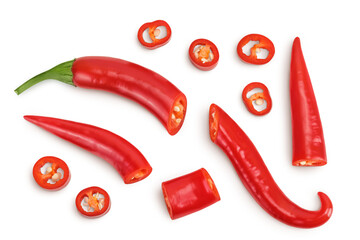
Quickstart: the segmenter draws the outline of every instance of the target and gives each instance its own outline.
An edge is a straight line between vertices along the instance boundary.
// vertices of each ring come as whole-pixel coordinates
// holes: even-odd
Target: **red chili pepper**
[[[320,117],[313,89],[302,51],[299,38],[295,38],[293,45],[290,72],[290,94],[291,104],[292,126],[293,148],[293,155],[292,164],[295,166],[321,166],[327,163],[325,144],[322,126]]]
[[[285,195],[278,186],[272,177],[256,148],[246,134],[242,130],[221,108],[214,104],[211,104],[209,114],[209,127],[211,140],[216,144],[224,151],[231,161],[241,180],[249,192],[262,208],[275,218],[284,223],[295,227],[308,228],[316,227],[321,225],[328,221],[333,211],[333,207],[331,201],[327,195],[321,192],[318,193],[321,203],[321,208],[317,211],[310,211],[299,207],[289,199]]]
[[[220,200],[220,196],[214,183],[207,171],[203,167],[201,169],[183,176],[167,181],[162,183],[162,189],[166,205],[170,216],[173,220],[190,214],[200,210],[211,205]]]
[[[249,84],[243,89],[242,96],[243,101],[249,112],[250,112],[255,115],[259,115],[260,116],[269,113],[272,107],[272,101],[267,87],[263,84],[259,82],[254,82]],[[262,90],[262,92],[258,92],[254,94],[249,97],[247,97],[247,95],[251,90],[258,88]],[[258,111],[255,107],[255,105],[260,106],[264,105],[266,103],[266,107],[262,110]]]
[[[23,116],[26,120],[52,133],[57,136],[74,144],[102,158],[112,165],[116,169],[123,179],[126,184],[137,182],[147,177],[151,173],[152,169],[148,162],[138,149],[121,137],[107,130],[90,125],[60,119],[36,116]]]
[[[189,51],[189,55],[190,59],[194,66],[201,70],[202,70],[206,71],[211,70],[216,67],[217,64],[219,59],[219,52],[215,44],[212,42],[206,39],[198,39],[194,41],[190,44]]]
[[[137,102],[146,108],[158,118],[171,135],[175,135],[180,129],[183,123],[185,116],[187,104],[186,98],[184,94],[170,82],[158,74],[150,70],[136,64],[119,59],[106,57],[82,57],[59,65],[29,80],[14,91],[19,94],[35,84],[47,79],[55,79],[65,83],[79,87],[109,91],[133,100]]]
[[[138,31],[138,39],[141,44],[145,47],[149,49],[155,49],[162,46],[166,44],[170,41],[171,35],[171,29],[167,22],[166,22],[162,20],[156,20],[158,21],[150,22],[146,23],[141,26]],[[146,42],[143,37],[143,35],[147,28],[148,30],[149,28],[149,36],[152,41],[153,42]],[[166,36],[162,38],[158,38],[161,32],[160,28],[158,27],[162,26],[166,28]]]
[[[237,47],[237,52],[240,58],[244,61],[248,63],[259,65],[265,64],[269,62],[273,57],[275,53],[275,48],[271,40],[264,36],[259,34],[249,34],[240,40]],[[250,50],[250,56],[246,55],[243,51],[243,47],[251,41],[254,41],[259,42],[253,46]],[[258,58],[257,53],[259,53],[261,49],[265,49],[269,52],[268,53],[267,57],[264,59]]]
[[[47,156],[39,159],[35,164],[33,168],[33,176],[38,185],[45,189],[52,190],[59,190],[65,187],[69,182],[71,177],[69,169],[66,163],[62,160],[56,157]],[[48,162],[52,166],[47,167],[44,174],[41,172],[41,168],[43,168]]]
[[[91,187],[81,190],[76,198],[75,203],[76,207],[81,214],[87,217],[92,218],[100,217],[106,214],[110,209],[110,207],[111,203],[110,198],[107,192],[101,188],[97,187]]]

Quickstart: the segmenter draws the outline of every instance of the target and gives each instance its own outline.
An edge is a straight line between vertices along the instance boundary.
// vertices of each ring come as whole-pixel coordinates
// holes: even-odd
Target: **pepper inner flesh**
[[[153,26],[148,28],[148,35],[150,38],[152,42],[157,42],[155,41],[163,38],[167,36],[167,32],[166,27],[162,26]]]
[[[209,127],[210,137],[212,141],[215,141],[218,131],[218,123],[219,125],[218,119],[218,115],[214,107],[210,109],[209,118]]]
[[[105,198],[98,192],[97,192],[93,194],[89,193],[83,199],[83,201],[82,206],[85,211],[90,212],[100,211],[104,206]]]
[[[264,96],[263,92],[259,92],[250,96],[248,99],[252,103],[255,110],[259,111],[263,111],[267,106],[265,98],[264,100]]]
[[[130,179],[130,183],[133,183],[139,181],[148,175],[148,170],[146,169],[142,169],[140,170],[133,174],[133,175]]]
[[[298,166],[320,166],[325,165],[325,162],[321,160],[312,159],[308,160],[310,159],[302,159],[295,161],[293,164],[293,165]]]
[[[207,62],[211,62],[214,58],[214,55],[211,49],[210,45],[206,44],[205,45],[201,45],[195,46],[194,51],[193,50],[195,58],[202,62],[203,64]]]
[[[268,57],[269,53],[269,51],[265,48],[265,44],[261,43],[260,41],[256,41],[250,40],[249,42],[245,44],[242,48],[242,50],[245,55],[253,57],[257,59],[265,59]]]
[[[43,168],[45,168],[45,171],[42,175],[43,180],[47,182],[47,183],[54,184],[63,178],[64,174],[62,174],[63,170],[56,165],[58,164],[52,163],[46,163]],[[42,172],[42,169],[40,169],[40,172]]]
[[[171,112],[171,122],[172,124],[175,128],[178,127],[184,118],[185,114],[185,109],[183,101],[181,99],[177,101],[176,101],[173,108]]]

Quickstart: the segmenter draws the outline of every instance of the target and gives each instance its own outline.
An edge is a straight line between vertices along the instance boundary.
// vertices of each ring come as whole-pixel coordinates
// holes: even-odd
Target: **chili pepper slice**
[[[126,184],[135,183],[147,177],[151,173],[152,169],[150,165],[145,158],[137,148],[123,138],[107,130],[94,126],[86,124],[48,117],[34,116],[23,116],[26,120],[48,131],[53,134],[78,146],[102,158],[112,165],[121,176]]]
[[[171,29],[169,25],[166,21],[160,20],[156,20],[158,21],[150,22],[146,23],[141,26],[138,31],[138,39],[141,44],[145,47],[149,49],[155,49],[162,46],[166,44],[170,41],[171,35]],[[152,42],[146,42],[143,37],[144,31],[146,31],[146,29],[149,29],[149,36]],[[160,35],[161,31],[159,27],[161,26],[165,27],[166,31],[166,36],[162,38],[158,38]]]
[[[259,82],[254,82],[249,84],[243,89],[242,96],[243,101],[249,112],[250,112],[255,115],[261,116],[266,114],[269,113],[272,107],[272,101],[269,92],[268,88],[263,84]],[[262,90],[262,92],[258,92],[248,97],[247,96],[249,92],[257,88],[258,88]],[[255,108],[255,105],[260,106],[264,106],[262,105],[266,104],[265,108],[259,111]]]
[[[292,164],[295,166],[321,166],[327,164],[326,150],[321,120],[316,100],[311,81],[306,65],[305,60],[303,55],[299,38],[297,37],[293,42],[291,63],[290,72],[290,95],[291,105],[292,127],[293,155]]]
[[[243,131],[221,108],[214,104],[211,104],[209,114],[209,127],[211,140],[223,150],[229,158],[233,165],[238,175],[248,191],[261,207],[276,219],[291,226],[303,228],[311,228],[319,226],[328,221],[332,214],[333,208],[331,201],[327,195],[321,192],[318,193],[321,203],[321,208],[317,211],[311,211],[301,208],[287,198],[275,182],[256,148],[249,138]]]
[[[106,214],[110,209],[111,203],[109,194],[106,191],[99,187],[94,186],[92,187],[86,188],[79,192],[75,200],[75,203],[76,207],[81,214],[87,217],[92,218],[100,217]]]
[[[244,61],[248,63],[259,65],[265,64],[269,62],[273,57],[275,53],[275,49],[274,45],[271,40],[264,36],[259,34],[249,34],[241,39],[237,46],[237,52],[239,57]],[[253,46],[250,50],[250,55],[246,55],[243,51],[243,47],[249,43],[250,41],[254,41],[259,42]],[[262,50],[260,49],[266,49],[268,52],[268,56],[264,59],[258,58],[257,54]]]
[[[158,74],[150,70],[136,64],[120,59],[105,57],[84,57],[63,63],[49,70],[34,77],[23,84],[14,91],[18,94],[20,94],[27,89],[37,83],[47,79],[55,79],[68,84],[80,87],[86,88],[103,90],[123,96],[135,101],[147,109],[158,118],[168,131],[170,135],[175,135],[180,129],[183,123],[186,113],[187,101],[184,94],[170,82]]]
[[[201,70],[207,71],[215,68],[218,62],[219,58],[219,52],[215,44],[212,42],[206,39],[198,39],[194,41],[190,44],[189,51],[189,57],[194,66]]]
[[[198,170],[193,172],[168,181],[162,183],[162,189],[166,205],[170,216],[173,220],[190,214],[200,210],[209,206],[215,203],[220,200],[220,197],[214,182],[208,173],[204,168]]]
[[[33,176],[38,185],[45,189],[52,190],[59,190],[65,187],[69,183],[71,176],[69,169],[66,163],[62,160],[56,157],[50,156],[46,156],[41,158],[34,164],[33,169]],[[52,165],[47,168],[43,174],[41,170],[47,163]]]

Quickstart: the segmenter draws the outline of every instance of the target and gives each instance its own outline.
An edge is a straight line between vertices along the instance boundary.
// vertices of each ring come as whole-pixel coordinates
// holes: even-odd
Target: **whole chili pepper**
[[[83,57],[67,62],[63,63],[49,70],[34,77],[23,84],[14,91],[18,94],[22,94],[21,93],[32,86],[46,79],[55,79],[65,83],[79,87],[109,91],[128,98],[137,102],[146,108],[159,119],[171,135],[175,135],[180,129],[183,123],[185,116],[187,104],[186,98],[184,94],[170,82],[158,74],[150,70],[136,64],[120,59],[105,57]]]
[[[52,133],[57,136],[74,144],[104,159],[114,167],[121,176],[126,184],[135,183],[147,177],[151,173],[152,169],[148,162],[138,149],[121,137],[107,130],[86,124],[48,117],[34,116],[23,116],[26,120]]]
[[[211,104],[209,114],[209,127],[211,140],[223,150],[229,158],[233,165],[238,175],[248,191],[262,208],[275,218],[284,223],[295,227],[306,228],[311,228],[319,226],[328,221],[333,211],[333,207],[331,201],[327,195],[321,192],[318,193],[321,203],[321,208],[317,211],[310,211],[299,207],[289,199],[285,195],[278,186],[272,177],[256,148],[248,137],[243,131],[221,108],[214,104]]]
[[[249,84],[243,89],[242,96],[243,101],[249,112],[250,112],[255,115],[261,116],[266,114],[269,113],[272,107],[272,101],[269,92],[268,88],[263,84],[259,82],[254,82]],[[262,90],[262,92],[258,92],[254,94],[249,97],[247,97],[247,95],[251,90],[258,88]],[[265,104],[266,102],[266,107],[263,109],[259,111],[255,108],[254,104],[258,106],[261,106]]]
[[[290,95],[291,105],[292,127],[293,156],[292,163],[295,166],[321,166],[327,163],[325,144],[322,126],[316,100],[310,78],[302,52],[299,38],[295,38],[292,49],[292,54],[290,72]]]
[[[56,157],[50,156],[40,158],[34,165],[33,170],[33,176],[38,185],[45,189],[52,190],[59,190],[65,187],[69,183],[71,176],[69,169],[66,163],[62,160]],[[47,167],[44,174],[41,172],[41,168],[43,168],[48,162],[52,166]],[[63,172],[61,174],[60,168]]]
[[[166,205],[170,216],[173,220],[190,214],[200,210],[206,207],[211,205],[220,200],[220,196],[214,183],[207,171],[203,167],[201,169],[174,179],[167,181],[162,183],[162,189]]]
[[[102,188],[93,186],[93,187],[86,188],[79,192],[75,200],[75,204],[78,211],[84,216],[90,218],[95,218],[100,217],[106,214],[110,209],[111,203],[109,194],[103,189]]]
[[[211,70],[215,68],[218,62],[219,58],[219,52],[215,44],[212,42],[206,39],[197,39],[192,42],[189,48],[189,57],[194,66],[201,70],[207,71]]]
[[[240,58],[244,61],[248,63],[259,65],[265,64],[269,62],[273,57],[275,53],[275,48],[271,40],[264,36],[259,34],[249,34],[241,39],[237,47],[237,52]],[[250,56],[246,55],[243,51],[243,47],[249,43],[250,41],[254,41],[259,42],[253,46],[250,50]],[[258,58],[257,54],[262,50],[260,49],[265,49],[269,52],[268,53],[267,57],[264,59]]]
[[[145,47],[149,49],[155,49],[162,46],[166,44],[170,41],[171,35],[171,29],[168,23],[162,20],[156,20],[158,21],[150,22],[146,23],[141,26],[138,31],[138,39],[141,44]],[[148,33],[150,38],[152,42],[146,42],[144,39],[143,35],[147,28],[148,29],[149,29]],[[165,27],[166,31],[166,36],[162,38],[157,38],[159,37],[161,33],[160,26],[161,26]]]

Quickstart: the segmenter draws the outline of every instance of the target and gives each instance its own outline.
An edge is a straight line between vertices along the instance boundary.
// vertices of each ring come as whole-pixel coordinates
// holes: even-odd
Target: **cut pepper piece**
[[[220,197],[216,187],[212,179],[208,173],[203,167],[201,169],[185,175],[162,183],[162,189],[166,205],[170,216],[173,220],[190,214],[200,210],[206,207],[211,205],[220,200]]]
[[[269,62],[273,57],[275,53],[275,49],[274,45],[271,40],[264,36],[259,34],[249,34],[241,39],[237,47],[237,52],[240,58],[244,61],[248,63],[259,65],[265,64]],[[249,43],[251,41],[259,42],[253,46],[250,50],[250,55],[246,55],[243,51],[243,47]],[[260,49],[266,49],[268,52],[268,56],[264,59],[258,58],[257,54],[262,50]]]
[[[69,169],[66,163],[62,160],[56,157],[50,156],[40,158],[34,165],[33,170],[33,176],[35,180],[39,186],[45,189],[52,190],[59,190],[65,187],[69,182],[71,177]],[[46,164],[50,164],[52,166],[47,167],[44,174],[41,170]]]
[[[198,39],[194,41],[190,44],[189,51],[189,57],[194,66],[201,70],[202,70],[206,71],[211,70],[216,67],[217,64],[219,59],[219,52],[215,44],[212,42],[206,39]]]
[[[249,112],[250,112],[255,115],[260,116],[264,115],[270,112],[270,111],[272,107],[272,101],[269,92],[268,88],[263,84],[259,82],[254,82],[249,84],[243,89],[242,96],[243,101]],[[258,88],[262,90],[262,92],[259,92],[254,94],[249,97],[247,97],[247,95],[251,90]],[[266,101],[266,107],[262,110],[258,111],[255,107],[255,105],[261,106],[261,105],[265,104]]]
[[[150,22],[146,23],[141,26],[138,31],[138,39],[141,44],[145,47],[149,49],[155,49],[162,46],[166,44],[170,41],[171,35],[171,29],[168,23],[162,20],[156,20],[158,21]],[[143,35],[147,28],[148,29],[149,29],[148,33],[150,38],[152,42],[146,42],[144,39]],[[161,31],[159,27],[162,26],[166,28],[166,36],[162,38],[158,38],[160,35]]]

